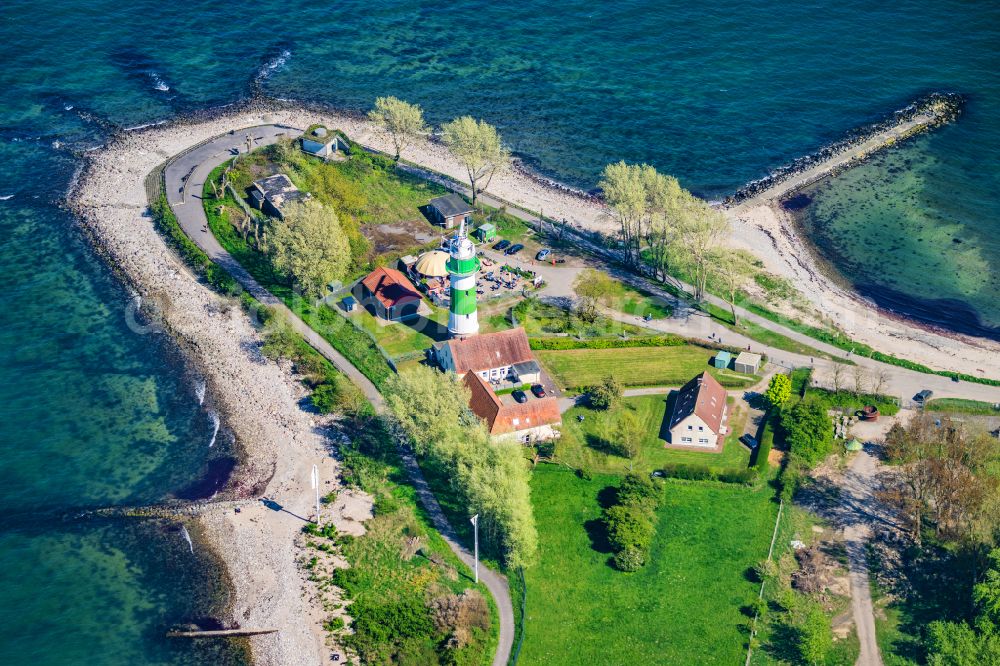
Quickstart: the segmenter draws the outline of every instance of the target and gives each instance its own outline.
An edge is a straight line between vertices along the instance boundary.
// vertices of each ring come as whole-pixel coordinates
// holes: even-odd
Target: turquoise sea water
[[[650,162],[706,197],[721,197],[748,181],[932,90],[954,90],[969,96],[961,121],[823,187],[807,220],[823,251],[866,290],[893,289],[887,305],[927,311],[946,326],[976,318],[987,327],[1000,325],[997,297],[1000,167],[999,7],[994,3],[907,1],[897,3],[720,1],[706,6],[655,1],[494,3],[466,0],[447,3],[351,0],[334,5],[296,0],[247,4],[78,1],[39,3],[10,0],[0,6],[0,34],[5,52],[0,74],[0,281],[5,299],[0,328],[0,494],[5,517],[0,524],[0,653],[2,663],[74,663],[86,644],[89,663],[219,663],[159,638],[165,625],[193,615],[192,600],[219,583],[167,528],[124,523],[79,524],[55,518],[82,506],[149,501],[185,492],[217,454],[206,447],[212,423],[166,341],[132,333],[125,321],[130,296],[94,256],[60,203],[85,150],[104,142],[112,127],[140,125],[244,99],[256,80],[266,94],[364,110],[377,95],[393,94],[422,104],[433,123],[467,112],[495,123],[517,153],[544,173],[588,189],[604,164],[619,159]],[[859,236],[882,244],[851,243]]]

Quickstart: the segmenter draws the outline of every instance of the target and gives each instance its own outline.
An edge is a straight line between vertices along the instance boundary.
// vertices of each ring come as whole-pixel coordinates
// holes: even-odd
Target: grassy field
[[[655,318],[665,318],[671,316],[673,309],[660,299],[645,291],[637,289],[618,280],[613,280],[614,288],[607,306],[625,314],[642,317],[648,314]]]
[[[743,388],[756,382],[757,378],[711,367],[708,362],[716,354],[713,350],[690,345],[685,346],[612,349],[590,349],[559,351],[540,351],[536,354],[557,381],[565,388],[579,388],[594,385],[608,375],[613,375],[625,386],[681,386],[698,374],[707,370],[724,386],[731,388]]]
[[[374,338],[392,358],[427,349],[437,342],[447,339],[448,310],[430,305],[432,312],[431,317],[422,317],[413,320],[385,325],[381,325],[378,319],[366,310],[362,308],[350,315],[351,319]]]
[[[1000,408],[993,403],[973,400],[953,398],[943,398],[929,400],[925,408],[928,411],[961,413],[977,415],[1000,415]]]
[[[758,490],[712,483],[668,482],[649,564],[633,575],[613,570],[596,522],[601,518],[601,491],[618,483],[618,476],[598,476],[586,482],[563,468],[547,465],[535,470],[532,483],[533,502],[540,535],[540,563],[525,570],[527,589],[527,630],[520,662],[526,666],[594,664],[742,664],[747,636],[744,627],[747,620],[740,610],[756,596],[756,586],[745,577],[747,569],[766,556],[776,512],[770,487]]]
[[[621,406],[611,411],[594,410],[587,407],[574,407],[564,414],[562,436],[555,447],[558,460],[576,468],[581,468],[593,473],[621,473],[631,466],[637,473],[648,473],[669,463],[704,464],[716,469],[747,468],[750,451],[738,441],[747,418],[747,410],[730,398],[730,409],[735,410],[730,417],[730,431],[722,452],[716,453],[665,449],[665,419],[668,407],[672,408],[672,403],[667,394],[623,398]],[[624,410],[634,411],[646,434],[638,456],[632,460],[610,453],[605,443],[610,434],[619,415]],[[579,415],[585,417],[582,422],[578,420]]]
[[[590,338],[626,334],[633,336],[649,335],[657,332],[634,325],[621,323],[600,315],[592,322],[584,322],[571,310],[535,299],[526,299],[515,305],[511,314],[529,335],[569,334],[581,338]]]

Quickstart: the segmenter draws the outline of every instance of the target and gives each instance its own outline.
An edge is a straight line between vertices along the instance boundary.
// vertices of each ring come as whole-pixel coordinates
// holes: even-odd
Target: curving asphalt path
[[[322,337],[297,316],[280,300],[261,285],[220,245],[209,229],[202,202],[203,187],[211,171],[241,152],[246,152],[248,133],[253,139],[253,148],[271,144],[284,137],[300,135],[303,130],[279,125],[265,125],[232,132],[195,146],[176,156],[168,163],[163,173],[167,199],[185,233],[216,263],[223,267],[257,300],[282,312],[293,329],[300,333],[305,340],[357,385],[379,413],[385,410],[384,400],[375,385]],[[420,500],[441,536],[459,559],[471,568],[474,563],[473,554],[461,544],[424,477],[411,452],[401,445],[400,450],[402,459]],[[480,579],[490,592],[498,609],[500,624],[498,645],[492,664],[496,666],[506,666],[510,658],[515,630],[513,608],[506,577],[479,563]]]

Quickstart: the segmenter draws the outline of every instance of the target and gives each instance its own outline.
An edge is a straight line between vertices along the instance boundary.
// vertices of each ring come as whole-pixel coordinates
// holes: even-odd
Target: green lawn
[[[533,503],[540,539],[540,563],[525,570],[527,591],[526,632],[520,662],[526,666],[594,664],[739,664],[745,655],[746,618],[739,610],[756,596],[756,586],[745,577],[746,570],[766,556],[776,511],[771,488],[756,489],[712,483],[667,482],[649,564],[634,574],[624,574],[610,567],[597,523],[601,516],[600,493],[607,487],[617,485],[619,477],[601,475],[587,482],[562,467],[544,465],[535,470],[532,483]]]
[[[672,401],[667,394],[623,398],[620,406],[610,411],[593,410],[587,407],[574,407],[564,414],[562,434],[556,445],[557,459],[575,468],[581,468],[593,473],[621,473],[632,465],[635,472],[648,473],[669,463],[704,464],[716,469],[746,468],[749,462],[750,451],[738,441],[747,417],[747,410],[730,399],[730,431],[722,452],[714,453],[669,449],[665,448],[665,417],[668,407],[672,408]],[[634,410],[647,436],[636,459],[632,460],[608,452],[605,442],[622,410]],[[584,421],[577,420],[582,414]]]
[[[645,347],[610,349],[589,349],[558,351],[537,351],[537,356],[551,373],[556,381],[566,388],[580,388],[594,385],[608,375],[614,375],[624,386],[680,386],[707,369],[724,387],[741,388],[756,382],[758,378],[712,367],[708,363],[715,354],[714,350],[691,345],[668,347]]]
[[[431,347],[434,343],[447,338],[448,310],[430,305],[432,312],[430,317],[382,325],[378,319],[366,310],[360,309],[350,316],[352,320],[373,337],[389,356],[394,358],[406,355],[411,355]]]
[[[931,399],[924,408],[928,411],[951,412],[979,415],[1000,415],[1000,410],[996,404],[982,401],[952,398]]]
[[[657,332],[630,324],[626,324],[598,315],[592,323],[581,320],[573,311],[529,297],[516,304],[512,309],[511,314],[517,321],[518,325],[523,326],[530,336],[561,334],[567,334],[582,338],[590,338],[626,334],[632,336],[651,335]]]
[[[671,316],[673,309],[659,298],[648,292],[633,287],[617,279],[612,279],[613,287],[606,304],[610,308],[625,314],[642,317],[648,314],[655,318],[663,318]]]

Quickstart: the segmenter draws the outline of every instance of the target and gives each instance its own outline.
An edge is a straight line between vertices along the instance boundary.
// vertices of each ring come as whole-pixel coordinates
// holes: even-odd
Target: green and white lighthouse
[[[467,236],[464,220],[459,229],[458,235],[451,241],[448,261],[446,267],[450,277],[450,308],[448,329],[451,336],[461,338],[477,334],[479,329],[477,314],[476,274],[480,267],[480,262],[476,255],[474,246]]]

